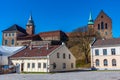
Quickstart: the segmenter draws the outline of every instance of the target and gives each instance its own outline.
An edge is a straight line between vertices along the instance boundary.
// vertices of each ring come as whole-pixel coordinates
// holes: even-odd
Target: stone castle
[[[36,45],[51,44],[55,45],[57,44],[61,44],[63,42],[67,41],[69,39],[69,35],[66,35],[68,34],[60,30],[54,31],[44,32],[38,33],[40,34],[35,34],[35,27],[34,22],[32,18],[32,15],[31,15],[28,20],[27,24],[26,25],[26,29],[25,29],[21,27],[16,24],[13,25],[6,29],[1,32],[3,32],[2,37],[2,45],[7,46],[21,46]],[[101,11],[98,15],[94,21],[92,18],[91,12],[90,14],[88,22],[88,27],[92,27],[93,29],[99,33],[102,38],[108,39],[112,38],[112,21],[110,17],[102,10]]]

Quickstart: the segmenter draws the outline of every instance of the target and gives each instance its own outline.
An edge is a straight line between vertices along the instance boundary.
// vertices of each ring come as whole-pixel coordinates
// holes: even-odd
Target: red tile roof
[[[37,57],[46,56],[52,52],[54,50],[60,46],[61,45],[56,45],[52,46],[49,46],[49,47],[48,51],[46,47],[33,47],[30,51],[30,48],[29,47],[11,56],[9,57],[12,58],[25,57]]]
[[[113,39],[100,40],[94,41],[96,42],[92,45],[94,46],[98,46],[111,45],[115,45],[120,44],[120,38],[111,38]]]
[[[62,31],[58,30],[56,31],[45,32],[39,33],[40,38],[41,37],[45,37],[56,36],[60,36]]]

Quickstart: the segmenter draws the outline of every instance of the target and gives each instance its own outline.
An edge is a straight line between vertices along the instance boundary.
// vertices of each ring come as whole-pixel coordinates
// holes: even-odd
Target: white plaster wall
[[[29,59],[25,58],[27,59],[21,59],[15,60],[11,60],[13,64],[14,63],[15,66],[17,63],[20,64],[20,73],[21,71],[21,63],[24,63],[24,67],[23,71],[26,72],[47,72],[47,67],[45,68],[43,68],[43,63],[46,63],[47,66],[47,59],[46,58],[40,59],[42,58],[35,59],[31,59],[33,58]],[[32,68],[32,63],[35,63],[35,68]],[[41,63],[41,68],[38,68],[38,63]],[[27,64],[30,63],[30,68],[27,68]]]

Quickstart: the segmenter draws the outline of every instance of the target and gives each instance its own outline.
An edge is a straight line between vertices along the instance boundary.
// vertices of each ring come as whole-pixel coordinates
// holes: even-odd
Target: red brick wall
[[[94,29],[99,32],[102,38],[106,38],[107,39],[112,38],[112,22],[111,18],[107,16],[104,12],[100,12],[100,13],[97,17],[94,22]],[[101,22],[103,22],[104,24],[104,29],[102,30],[103,29],[98,30],[98,25],[99,23],[101,29]],[[107,24],[107,29],[105,29],[105,23],[108,23]],[[107,36],[106,34],[107,31]]]

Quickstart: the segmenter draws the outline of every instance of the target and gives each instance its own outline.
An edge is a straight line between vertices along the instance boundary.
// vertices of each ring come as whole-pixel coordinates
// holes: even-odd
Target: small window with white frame
[[[30,68],[30,63],[27,63],[27,68]]]
[[[107,49],[103,49],[103,55],[107,55]]]
[[[43,68],[46,68],[47,67],[45,62],[44,64],[43,62]]]
[[[38,63],[38,68],[41,68],[41,63]]]
[[[114,47],[112,50],[111,48],[111,55],[116,55],[116,52]]]
[[[99,49],[95,49],[95,56],[98,56],[99,54]]]
[[[32,68],[35,68],[35,63],[32,63]]]

